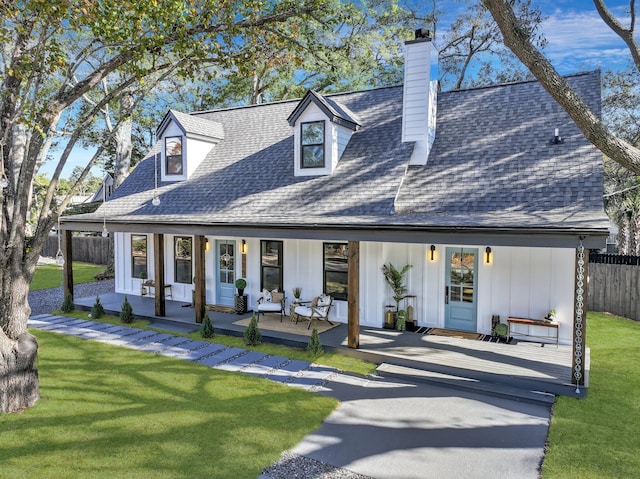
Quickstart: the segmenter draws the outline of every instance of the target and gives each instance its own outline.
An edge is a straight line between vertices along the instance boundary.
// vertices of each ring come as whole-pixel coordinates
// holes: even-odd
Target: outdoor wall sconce
[[[243,239],[241,243],[241,254],[246,255],[248,250],[248,247],[246,241]]]
[[[435,261],[435,253],[436,249],[435,245],[432,244],[429,249],[429,257],[430,261]]]
[[[486,255],[485,260],[487,264],[490,264],[491,262],[491,257],[492,251],[490,247],[486,247],[485,252]]]
[[[209,251],[210,247],[210,244],[208,238],[205,238],[204,243],[204,249],[205,251]]]

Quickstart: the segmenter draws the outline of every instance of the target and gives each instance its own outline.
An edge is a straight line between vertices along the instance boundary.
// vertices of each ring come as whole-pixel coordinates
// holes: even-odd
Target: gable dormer
[[[336,167],[354,131],[358,129],[360,125],[354,114],[347,108],[331,98],[325,97],[310,89],[296,107],[289,117],[288,122],[294,129],[294,176],[315,176],[331,174]]]
[[[161,155],[161,181],[178,181],[188,179],[215,145],[224,139],[224,130],[220,123],[185,114],[171,109],[163,119],[156,132],[156,138],[160,141]]]

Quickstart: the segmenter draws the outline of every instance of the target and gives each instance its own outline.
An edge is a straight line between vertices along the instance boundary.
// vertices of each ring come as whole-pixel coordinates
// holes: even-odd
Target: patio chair
[[[257,302],[257,308],[258,322],[260,318],[260,313],[264,314],[267,313],[279,313],[281,322],[285,313],[285,306],[286,300],[285,295],[286,294],[274,291],[272,292],[264,290]]]
[[[301,317],[309,320],[308,330],[309,329],[313,320],[319,321],[322,320],[326,320],[329,324],[333,326],[333,323],[328,318],[331,307],[332,306],[333,298],[328,295],[322,295],[314,298],[308,306],[304,305],[295,306],[294,313],[296,316],[296,324]]]

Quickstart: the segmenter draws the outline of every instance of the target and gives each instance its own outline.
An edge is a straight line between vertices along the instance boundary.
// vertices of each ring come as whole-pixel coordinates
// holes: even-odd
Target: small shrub
[[[245,330],[243,335],[245,344],[253,346],[260,344],[261,340],[261,334],[258,327],[258,320],[254,313],[249,324]]]
[[[306,349],[312,356],[316,357],[323,353],[323,348],[320,340],[318,331],[316,327],[314,327]]]
[[[202,338],[210,338],[214,337],[215,332],[214,327],[210,319],[209,314],[206,314],[205,316],[202,324],[199,331]]]
[[[100,301],[100,300],[99,296],[96,296],[96,301],[93,306],[91,312],[91,317],[97,319],[101,317],[105,314],[105,311]]]
[[[62,312],[68,313],[74,310],[74,306],[73,299],[70,293],[64,299],[61,309]]]
[[[128,300],[127,296],[125,296],[124,302],[123,302],[120,315],[120,319],[122,323],[129,324],[133,323],[134,317],[133,310]]]

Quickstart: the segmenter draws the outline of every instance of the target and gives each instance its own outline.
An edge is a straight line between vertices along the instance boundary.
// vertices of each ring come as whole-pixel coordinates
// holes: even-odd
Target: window
[[[174,238],[175,264],[175,282],[179,283],[192,284],[192,237],[187,237],[178,236]]]
[[[145,278],[148,277],[147,262],[147,235],[131,235],[131,244],[132,266],[132,278],[143,278],[143,272]]]
[[[183,169],[182,142],[182,137],[165,137],[165,154],[166,164],[165,166],[167,175],[183,175]]]
[[[322,168],[325,166],[324,151],[324,128],[325,126],[324,121],[301,123],[301,168]]]
[[[279,241],[261,240],[261,289],[266,289],[271,290],[276,289],[283,291],[283,269],[282,265],[283,249],[283,242]]]
[[[323,243],[324,255],[324,264],[323,268],[324,278],[324,293],[330,295],[337,300],[347,300],[348,284],[348,245],[343,243]]]

